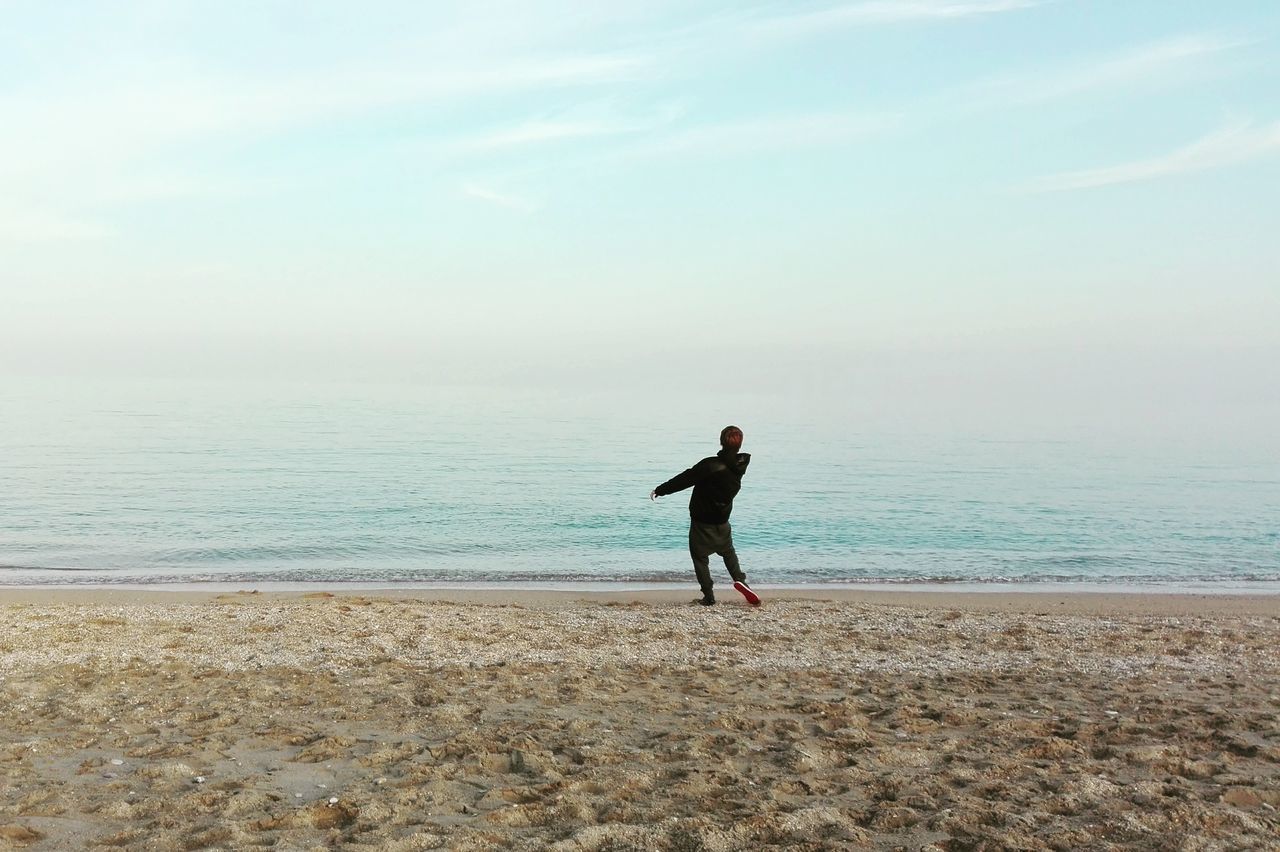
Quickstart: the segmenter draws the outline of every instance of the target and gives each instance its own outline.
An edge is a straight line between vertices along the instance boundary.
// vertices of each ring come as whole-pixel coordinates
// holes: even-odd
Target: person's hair
[[[725,427],[720,434],[720,445],[725,449],[736,451],[741,448],[744,436],[742,430],[736,426],[731,425]]]

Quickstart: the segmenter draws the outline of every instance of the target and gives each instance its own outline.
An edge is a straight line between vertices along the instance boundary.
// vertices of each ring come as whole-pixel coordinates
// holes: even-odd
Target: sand
[[[387,849],[733,850],[775,847],[806,849],[1280,849],[1280,597],[775,593],[756,611],[729,599],[712,609],[689,606],[687,593],[432,593],[190,594],[0,591],[0,849]]]

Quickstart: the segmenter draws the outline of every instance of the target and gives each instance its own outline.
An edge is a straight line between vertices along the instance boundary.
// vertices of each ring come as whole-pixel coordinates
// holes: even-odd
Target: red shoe
[[[734,589],[741,593],[751,606],[759,606],[761,602],[760,597],[744,582],[739,581],[734,583]]]

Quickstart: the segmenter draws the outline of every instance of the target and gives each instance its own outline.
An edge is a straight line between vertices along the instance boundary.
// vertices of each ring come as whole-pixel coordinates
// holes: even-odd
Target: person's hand
[[[655,501],[658,497],[656,490],[652,490],[649,496],[651,501]]]

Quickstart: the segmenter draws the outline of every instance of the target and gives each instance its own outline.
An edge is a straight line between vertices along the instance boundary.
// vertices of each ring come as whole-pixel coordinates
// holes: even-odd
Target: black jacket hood
[[[738,477],[744,475],[751,459],[750,453],[744,453],[727,450],[722,450],[714,457],[724,462]]]

